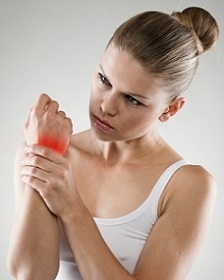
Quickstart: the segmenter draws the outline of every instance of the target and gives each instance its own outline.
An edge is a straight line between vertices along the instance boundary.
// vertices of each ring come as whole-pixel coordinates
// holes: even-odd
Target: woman
[[[205,10],[193,7],[169,15],[158,12],[145,12],[130,19],[118,28],[111,39],[93,76],[89,112],[92,127],[87,131],[71,136],[72,124],[64,112],[59,110],[59,104],[43,93],[30,111],[25,127],[26,144],[20,148],[17,154],[15,168],[16,219],[12,235],[8,259],[9,270],[18,279],[98,279],[130,279],[147,280],[184,279],[193,263],[210,225],[216,190],[213,178],[203,167],[194,165],[185,160],[160,137],[156,129],[157,120],[166,122],[183,107],[185,100],[182,95],[189,85],[196,71],[200,54],[212,47],[218,36],[218,27],[213,17]]]

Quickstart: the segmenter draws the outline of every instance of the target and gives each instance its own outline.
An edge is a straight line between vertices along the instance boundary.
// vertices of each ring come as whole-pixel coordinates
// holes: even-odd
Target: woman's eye
[[[126,95],[125,97],[128,101],[130,103],[133,105],[138,106],[143,104],[141,103],[137,100],[131,96],[130,95]]]
[[[98,73],[99,78],[102,84],[104,84],[110,86],[110,84],[108,80],[100,73]]]

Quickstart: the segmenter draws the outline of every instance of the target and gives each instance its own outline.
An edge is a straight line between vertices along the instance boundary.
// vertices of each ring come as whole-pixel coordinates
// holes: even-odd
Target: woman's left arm
[[[189,272],[209,231],[211,223],[216,194],[216,185],[213,177],[201,166],[189,165],[181,168],[174,174],[163,193],[158,208],[158,213],[159,217],[151,231],[147,242],[141,254],[139,261],[135,270],[135,274],[142,280],[184,280]]]

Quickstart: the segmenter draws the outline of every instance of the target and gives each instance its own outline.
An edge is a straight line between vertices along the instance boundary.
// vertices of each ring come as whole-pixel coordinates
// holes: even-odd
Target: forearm
[[[43,202],[38,193],[28,187],[27,186],[23,193],[23,200],[19,204],[20,209],[18,209],[12,234],[8,256],[8,268],[16,279],[36,280],[34,279],[55,279],[58,268],[58,226],[56,218],[52,215]]]
[[[88,210],[84,210],[81,216],[77,219],[62,219],[61,223],[66,236],[73,253],[83,280],[127,280],[132,280],[134,279],[119,262],[112,253],[104,241],[95,223]]]
[[[16,215],[10,242],[7,261],[9,270],[15,278],[24,280],[47,279],[47,280],[54,279],[58,269],[59,250],[58,223],[56,218],[48,209],[39,194],[34,190],[21,182],[20,168],[24,153],[24,145],[18,151],[16,156],[14,181],[15,187],[16,209]]]

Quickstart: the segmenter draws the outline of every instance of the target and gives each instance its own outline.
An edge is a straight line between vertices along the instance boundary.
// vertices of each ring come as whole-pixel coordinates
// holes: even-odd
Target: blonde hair
[[[150,11],[139,14],[131,18],[122,24],[115,32],[109,42],[108,46],[112,44],[119,50],[127,52],[143,66],[148,71],[160,79],[163,87],[169,94],[169,98],[173,99],[183,93],[189,86],[194,76],[198,65],[199,55],[212,47],[218,38],[219,30],[216,21],[209,12],[201,8],[195,7],[191,7],[179,12],[174,12],[170,15],[163,13],[154,11]]]

